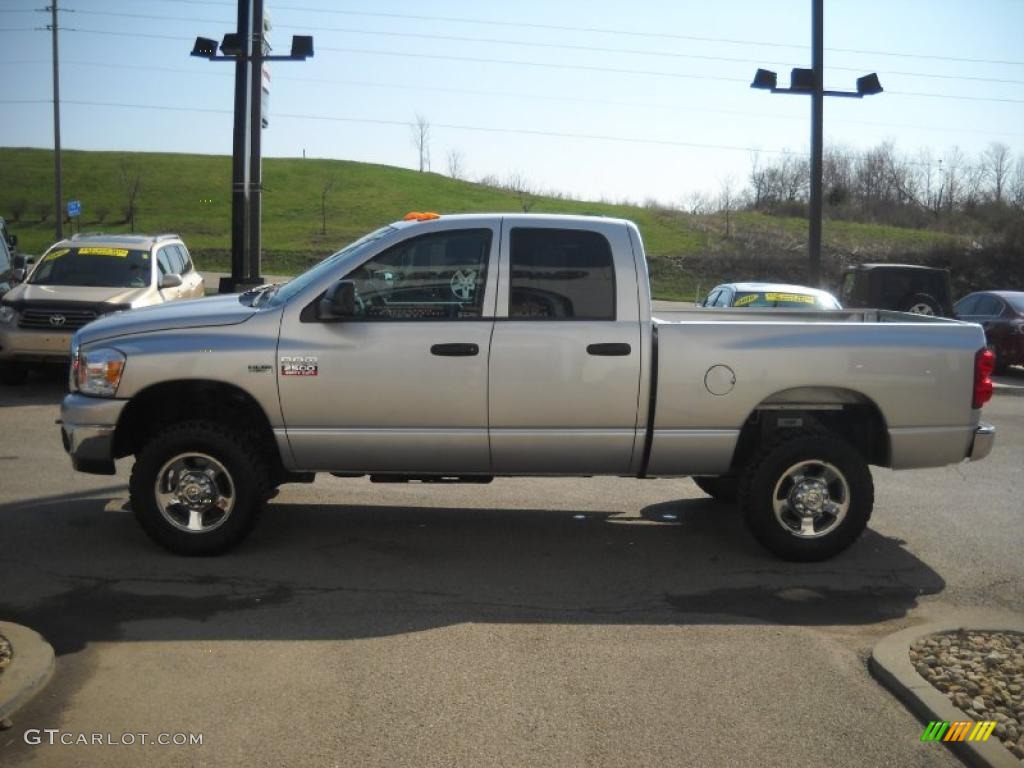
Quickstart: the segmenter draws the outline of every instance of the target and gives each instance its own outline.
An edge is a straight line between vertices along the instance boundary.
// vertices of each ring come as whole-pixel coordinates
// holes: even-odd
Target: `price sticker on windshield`
[[[59,249],[49,253],[45,256],[44,261],[50,261],[55,260],[69,253],[69,249]]]
[[[96,255],[109,256],[123,258],[127,257],[129,253],[129,249],[124,249],[104,247],[83,247],[78,249],[79,255]]]
[[[765,293],[766,300],[772,302],[786,302],[814,304],[815,300],[813,296],[801,294],[789,293]]]

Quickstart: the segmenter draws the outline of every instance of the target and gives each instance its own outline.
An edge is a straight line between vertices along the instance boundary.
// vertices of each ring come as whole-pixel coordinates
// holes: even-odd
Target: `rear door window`
[[[511,233],[509,318],[519,319],[614,320],[616,315],[615,298],[615,276],[611,246],[604,236],[596,232],[580,230],[516,227]]]
[[[995,297],[988,295],[982,295],[979,300],[976,308],[974,314],[983,317],[994,317],[1000,315],[1003,307],[1001,302]]]

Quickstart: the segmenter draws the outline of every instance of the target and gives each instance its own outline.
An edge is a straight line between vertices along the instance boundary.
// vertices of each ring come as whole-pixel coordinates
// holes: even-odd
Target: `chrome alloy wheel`
[[[157,505],[163,518],[175,528],[190,533],[207,533],[219,527],[228,519],[235,505],[236,494],[233,481],[228,471],[219,461],[208,455],[199,453],[185,453],[174,457],[164,464],[157,476],[154,489]]]
[[[850,487],[845,477],[834,465],[818,460],[805,460],[793,465],[783,473],[774,488],[772,503],[776,520],[789,533],[800,538],[817,538],[828,534],[841,524],[850,507]]]
[[[931,305],[921,302],[923,303],[917,303],[911,306],[908,310],[909,313],[931,316],[936,315]]]

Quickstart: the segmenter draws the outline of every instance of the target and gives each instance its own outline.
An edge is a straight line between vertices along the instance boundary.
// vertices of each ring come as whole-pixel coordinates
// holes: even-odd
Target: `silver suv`
[[[0,381],[6,384],[21,384],[32,364],[67,361],[72,333],[94,319],[113,312],[158,304],[178,299],[199,298],[205,294],[203,277],[195,270],[186,246],[176,234],[154,235],[77,235],[54,244],[38,261],[25,281],[8,292],[0,302]]]

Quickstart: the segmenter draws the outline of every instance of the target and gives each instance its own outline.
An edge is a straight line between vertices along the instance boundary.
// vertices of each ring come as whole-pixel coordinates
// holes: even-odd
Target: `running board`
[[[493,476],[479,475],[460,476],[450,475],[410,475],[388,474],[370,474],[370,481],[374,483],[406,483],[410,482],[431,483],[456,483],[487,484],[493,481]]]

